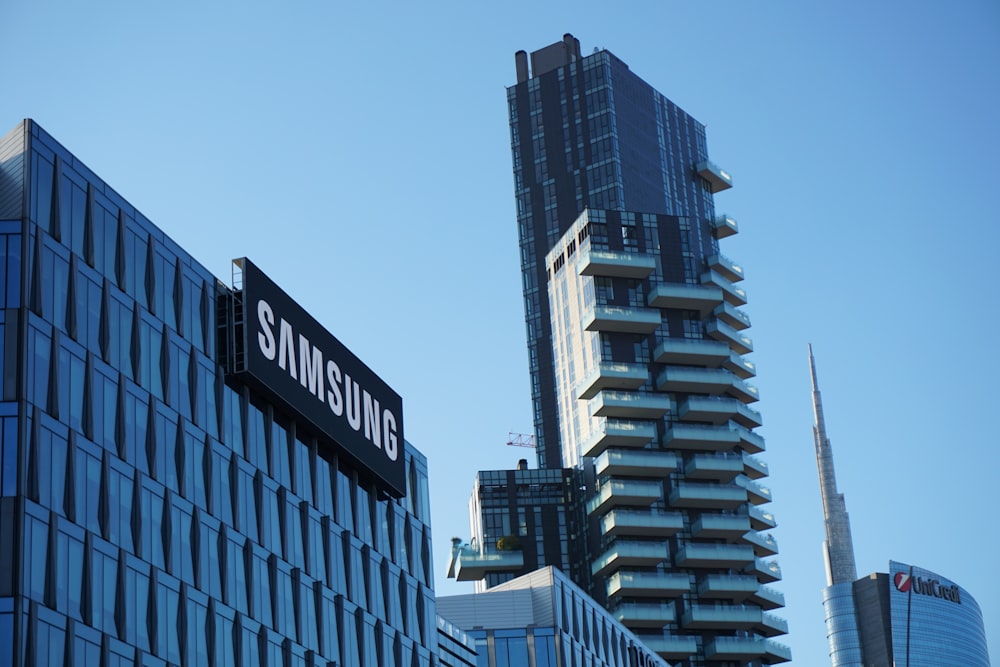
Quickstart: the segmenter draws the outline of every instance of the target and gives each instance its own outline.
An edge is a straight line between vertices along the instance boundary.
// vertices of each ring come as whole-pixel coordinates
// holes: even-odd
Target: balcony
[[[661,483],[657,481],[613,480],[603,483],[595,496],[587,502],[588,514],[603,514],[608,510],[618,506],[648,506],[662,497]]]
[[[762,453],[765,449],[765,442],[763,437],[741,426],[735,426],[733,430],[737,435],[740,447],[745,451],[752,454]]]
[[[749,316],[742,311],[726,302],[723,302],[712,311],[717,318],[735,329],[740,330],[748,329],[751,325]]]
[[[645,365],[639,364],[602,362],[593,369],[584,380],[577,385],[577,398],[582,399],[591,399],[600,391],[606,389],[629,390],[635,390],[645,384],[649,374]]]
[[[660,628],[676,620],[675,605],[659,603],[638,603],[628,602],[618,606],[610,615],[628,628],[640,628],[651,629]]]
[[[694,655],[697,651],[697,640],[693,637],[676,637],[674,636],[664,637],[660,635],[651,636],[636,634],[646,647],[655,652],[662,658],[667,660],[676,659],[682,659]]]
[[[619,538],[624,537],[669,537],[683,529],[683,516],[676,512],[659,512],[628,510],[613,510],[601,517],[601,529],[603,535]]]
[[[787,662],[792,659],[791,651],[789,647],[769,639],[764,641],[765,653],[762,661],[766,664],[775,664]]]
[[[635,597],[673,598],[690,591],[689,575],[676,573],[619,571],[606,579],[606,591],[609,598],[613,598],[618,596]]]
[[[746,404],[752,403],[759,400],[759,392],[756,387],[748,383],[733,376],[731,384],[726,389],[726,393],[738,399]]]
[[[703,513],[693,522],[691,528],[692,536],[699,539],[723,539],[735,543],[742,539],[743,535],[750,530],[750,520],[748,516],[743,514],[721,514]]]
[[[764,533],[755,531],[749,531],[743,537],[744,541],[748,543],[752,546],[757,557],[768,557],[777,555],[778,551],[778,546],[775,538],[768,533]]]
[[[713,194],[723,191],[732,187],[732,178],[728,173],[710,161],[706,160],[699,162],[696,166],[696,173],[708,183],[710,192]]]
[[[743,453],[744,469],[744,474],[751,479],[760,479],[769,476],[769,469],[767,463],[753,456]]]
[[[747,354],[753,351],[753,345],[751,339],[747,336],[742,334],[735,329],[720,321],[709,321],[706,326],[706,334],[713,339],[726,343],[732,350],[738,354]]]
[[[642,308],[596,305],[584,315],[585,331],[591,331],[648,334],[653,332],[661,323],[660,311]]]
[[[748,513],[752,529],[757,530],[765,530],[776,527],[776,521],[772,513],[751,504],[748,509]]]
[[[741,455],[732,453],[704,454],[698,454],[691,456],[686,462],[684,468],[685,478],[689,480],[708,480],[720,482],[730,482],[739,474],[743,472],[744,465]]]
[[[756,592],[750,598],[751,601],[766,610],[770,610],[783,607],[785,606],[785,599],[783,593],[767,586],[759,586]]]
[[[781,580],[781,571],[780,567],[776,561],[766,561],[760,558],[754,558],[753,562],[744,569],[745,572],[756,575],[759,581],[766,583],[772,583]]]
[[[680,283],[662,283],[657,285],[651,290],[647,302],[649,306],[657,308],[667,308],[691,310],[698,310],[703,317],[714,308],[723,302],[723,296],[721,288],[715,286]]]
[[[711,544],[689,543],[680,548],[674,560],[677,567],[694,568],[753,568],[754,557],[752,548],[748,545],[732,544]]]
[[[742,475],[736,478],[735,483],[746,490],[748,498],[753,505],[759,505],[773,501],[770,488],[760,484]]]
[[[729,358],[723,361],[722,367],[728,370],[741,379],[747,379],[756,375],[756,367],[754,363],[745,359],[740,355],[734,352],[730,352]]]
[[[739,602],[745,600],[758,590],[759,585],[755,577],[747,575],[735,575],[711,574],[703,577],[699,580],[697,589],[699,598],[706,599],[721,599]]]
[[[735,382],[741,382],[731,372],[718,368],[701,368],[678,366],[667,366],[656,378],[656,388],[662,391],[716,395],[731,391]]]
[[[667,451],[650,449],[630,450],[610,449],[601,454],[595,461],[595,468],[598,475],[607,476],[654,477],[661,479],[679,468],[676,454]]]
[[[668,502],[671,507],[691,509],[706,509],[729,510],[734,509],[747,502],[747,491],[736,484],[691,483],[681,482],[674,485],[670,492]]]
[[[453,576],[458,581],[477,581],[485,578],[487,573],[496,572],[516,572],[524,567],[523,553],[519,551],[506,551],[482,552],[468,545],[463,545],[453,549],[452,556],[448,571],[449,577]]]
[[[762,634],[768,637],[772,637],[781,635],[788,634],[788,624],[786,620],[773,614],[766,613],[762,613],[761,622],[757,625],[755,629]]]
[[[724,300],[734,306],[742,306],[746,305],[748,298],[746,291],[743,288],[737,287],[724,277],[718,273],[711,270],[701,275],[701,280],[702,284],[710,284],[719,287],[722,291]]]
[[[630,447],[641,448],[656,436],[656,428],[653,423],[613,419],[606,419],[582,446],[583,456],[593,457],[598,455],[610,447]]]
[[[727,344],[718,341],[674,338],[670,338],[659,343],[654,350],[653,359],[658,363],[664,363],[711,367],[718,368],[731,353]]]
[[[720,254],[715,254],[707,258],[707,264],[710,270],[716,272],[723,277],[733,283],[742,281],[745,277],[743,268],[732,260]]]
[[[580,275],[615,277],[635,279],[642,279],[648,276],[655,268],[655,258],[649,255],[605,250],[590,249],[589,251],[582,251],[582,257],[578,261]]]
[[[618,540],[592,564],[592,572],[594,576],[606,576],[617,570],[630,567],[652,567],[669,558],[669,551],[667,545],[663,543]]]
[[[735,418],[743,404],[735,398],[706,396],[689,396],[678,405],[677,417],[685,421],[707,422],[717,425],[725,424],[731,419]]]
[[[602,390],[588,403],[591,416],[604,417],[616,417],[650,419],[658,419],[668,412],[671,406],[670,397],[664,394],[629,392],[620,392],[608,390]]]
[[[736,411],[732,418],[733,421],[746,428],[754,428],[762,425],[762,414],[741,402],[736,405]]]
[[[738,224],[734,219],[727,215],[723,215],[718,216],[713,220],[711,225],[713,236],[717,239],[723,239],[734,235],[738,233]]]
[[[692,630],[748,630],[760,623],[762,614],[758,607],[739,605],[710,605],[690,604],[685,607],[681,620],[681,627]]]
[[[672,449],[681,449],[705,451],[722,451],[729,450],[736,446],[739,441],[739,434],[727,426],[711,426],[677,423],[673,423],[664,437],[663,445]]]

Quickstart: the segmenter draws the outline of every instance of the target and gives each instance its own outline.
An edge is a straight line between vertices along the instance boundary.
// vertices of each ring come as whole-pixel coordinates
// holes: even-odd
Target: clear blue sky
[[[2,0],[0,133],[27,116],[36,120],[213,272],[228,280],[231,257],[249,256],[404,396],[407,437],[429,456],[438,594],[472,592],[443,578],[451,535],[468,537],[467,502],[475,470],[511,467],[527,450],[506,447],[507,432],[532,430],[504,86],[514,82],[513,52],[539,48],[572,31],[587,52],[603,46],[708,127],[710,155],[734,176],[735,188],[716,197],[717,208],[738,219],[742,234],[723,242],[723,253],[745,265],[761,394],[787,607],[795,665],[828,665],[820,597],[823,581],[821,511],[812,445],[806,342],[814,344],[840,484],[851,512],[859,572],[885,571],[891,558],[935,570],[969,589],[983,606],[993,660],[1000,661],[1000,581],[995,572],[1000,545],[996,501],[1000,437],[992,411],[998,409],[1000,302],[997,291],[1000,129],[1000,5],[986,0],[818,3],[788,1],[491,3],[38,2]]]

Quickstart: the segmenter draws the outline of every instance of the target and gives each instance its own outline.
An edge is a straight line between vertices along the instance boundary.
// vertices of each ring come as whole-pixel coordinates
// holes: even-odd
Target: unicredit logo
[[[897,590],[903,593],[911,592],[932,597],[940,598],[961,605],[960,591],[957,585],[946,586],[937,579],[932,579],[921,577],[914,577],[899,571],[894,577],[894,584]]]

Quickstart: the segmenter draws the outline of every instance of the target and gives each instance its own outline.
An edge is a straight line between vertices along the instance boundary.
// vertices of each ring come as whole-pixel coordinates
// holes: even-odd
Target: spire
[[[849,519],[843,494],[837,491],[831,442],[827,436],[826,431],[821,398],[811,343],[808,348],[809,354],[813,406],[815,422],[813,430],[823,509],[826,535],[824,546],[828,585],[855,581],[857,577]]]

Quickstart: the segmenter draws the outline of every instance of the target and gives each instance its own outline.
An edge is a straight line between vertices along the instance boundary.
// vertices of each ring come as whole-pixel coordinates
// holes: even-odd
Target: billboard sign
[[[242,287],[237,296],[242,298],[243,326],[237,333],[243,354],[236,368],[236,376],[263,391],[273,400],[304,420],[316,431],[337,446],[336,453],[345,454],[373,474],[377,482],[397,498],[405,495],[402,400],[399,395],[250,261],[243,257],[235,262],[242,267]]]

